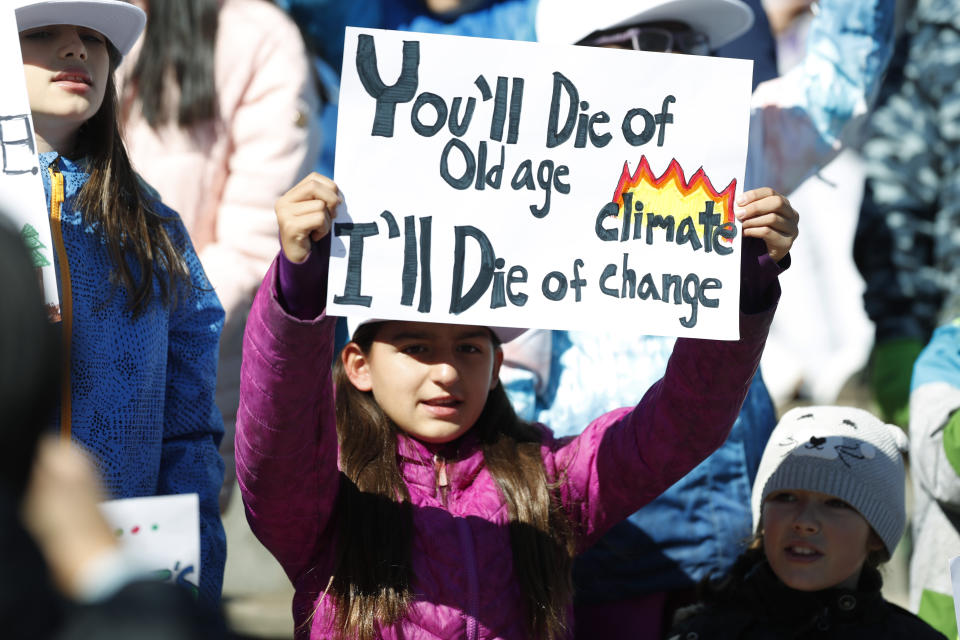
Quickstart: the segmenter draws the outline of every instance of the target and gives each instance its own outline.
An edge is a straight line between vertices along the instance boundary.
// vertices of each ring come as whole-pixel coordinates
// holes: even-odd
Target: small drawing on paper
[[[28,114],[9,116],[0,116],[0,150],[2,150],[2,172],[7,175],[37,174],[39,170],[35,162],[36,147],[32,128]]]

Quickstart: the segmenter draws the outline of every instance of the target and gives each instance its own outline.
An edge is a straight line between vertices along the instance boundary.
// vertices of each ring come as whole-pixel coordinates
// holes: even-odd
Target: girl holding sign
[[[211,604],[219,600],[226,541],[216,504],[224,466],[216,448],[224,430],[214,403],[217,345],[224,315],[177,214],[164,206],[132,169],[118,131],[114,71],[143,28],[145,17],[141,9],[117,0],[47,1],[14,1],[28,94],[48,202],[60,289],[65,372],[60,389],[59,432],[81,443],[97,459],[106,487],[114,498],[197,492],[200,498],[201,543],[200,594]]]
[[[797,236],[797,215],[784,198],[766,188],[746,193],[744,219],[765,237],[745,242],[743,278],[752,281],[741,299],[740,342],[679,339],[664,377],[634,409],[622,409],[599,416],[578,437],[559,440],[544,426],[518,420],[500,384],[501,345],[519,332],[500,328],[368,319],[356,325],[330,376],[335,320],[324,313],[329,232],[340,197],[334,182],[312,173],[276,203],[282,250],[263,282],[247,324],[237,436],[237,469],[249,521],[256,535],[279,560],[296,588],[294,612],[298,638],[567,638],[572,634],[571,559],[610,528],[680,478],[722,442],[736,417],[757,364],[779,294],[776,271],[759,269],[756,252],[784,256]]]

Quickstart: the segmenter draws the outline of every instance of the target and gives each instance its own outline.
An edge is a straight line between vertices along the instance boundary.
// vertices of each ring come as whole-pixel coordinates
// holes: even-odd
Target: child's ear
[[[499,383],[499,373],[504,357],[502,348],[498,346],[494,351],[494,360],[491,381],[489,390],[493,391]]]
[[[370,373],[369,360],[367,356],[355,342],[349,342],[343,349],[341,353],[341,357],[345,372],[348,378],[355,388],[361,391],[372,391],[372,382]]]
[[[883,550],[886,548],[884,543],[875,531],[871,528],[867,543],[867,548],[868,552],[878,551]]]

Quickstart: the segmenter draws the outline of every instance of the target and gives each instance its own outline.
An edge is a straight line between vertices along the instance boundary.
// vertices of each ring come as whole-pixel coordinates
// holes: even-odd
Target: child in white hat
[[[682,614],[670,638],[912,638],[916,640],[944,637],[915,616],[883,599],[880,590],[883,581],[876,567],[889,558],[906,528],[904,454],[908,439],[898,427],[886,424],[864,410],[845,407],[799,407],[785,414],[772,434],[764,452],[753,491],[752,505],[756,530],[754,541],[723,580],[705,583],[703,603]]]
[[[225,556],[225,540],[217,500],[224,469],[217,447],[223,433],[222,419],[214,403],[217,350],[224,314],[177,213],[164,206],[133,170],[120,136],[114,71],[141,33],[147,16],[139,8],[118,0],[13,0],[34,136],[29,142],[39,154],[39,170],[46,192],[60,293],[59,318],[64,349],[63,376],[59,386],[58,424],[61,435],[82,444],[95,458],[111,498],[187,493],[199,494],[201,566],[182,566],[177,582],[199,586],[201,601],[213,605],[219,602]]]

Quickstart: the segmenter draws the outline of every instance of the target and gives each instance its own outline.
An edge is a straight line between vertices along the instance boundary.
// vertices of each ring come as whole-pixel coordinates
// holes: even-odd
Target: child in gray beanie
[[[905,472],[902,454],[908,450],[907,438],[901,430],[860,409],[844,407],[799,407],[786,413],[772,433],[761,460],[751,499],[756,536],[727,577],[702,584],[701,603],[679,614],[669,640],[720,638],[911,638],[917,640],[945,637],[909,612],[885,601],[880,592],[882,580],[876,566],[888,560],[904,531],[906,521],[904,492]]]

